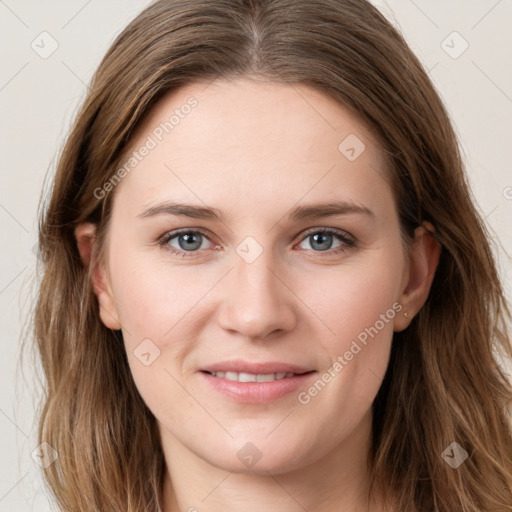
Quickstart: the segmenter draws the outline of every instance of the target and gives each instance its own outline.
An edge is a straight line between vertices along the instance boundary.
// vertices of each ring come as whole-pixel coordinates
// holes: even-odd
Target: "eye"
[[[305,236],[303,236],[301,244],[302,243],[308,240],[312,251],[317,252],[324,252],[339,253],[344,251],[351,247],[355,246],[355,240],[349,235],[343,231],[332,228],[313,228],[307,231]],[[337,240],[339,244],[333,248],[333,243]]]
[[[191,253],[197,252],[201,249],[208,249],[203,242],[210,241],[206,234],[200,231],[194,230],[182,230],[168,233],[161,238],[158,243],[173,254],[181,255],[183,257],[187,257]]]

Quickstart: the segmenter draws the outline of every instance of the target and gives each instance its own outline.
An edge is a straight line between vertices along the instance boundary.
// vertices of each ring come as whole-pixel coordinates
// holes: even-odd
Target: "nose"
[[[252,340],[262,340],[267,338],[271,335],[281,335],[292,330],[295,326],[297,321],[297,304],[298,300],[290,289],[283,272],[277,271],[272,261],[270,251],[264,251],[255,261],[248,263],[236,254],[234,256],[234,268],[227,277],[224,284],[218,320],[221,327],[226,330],[235,333]]]

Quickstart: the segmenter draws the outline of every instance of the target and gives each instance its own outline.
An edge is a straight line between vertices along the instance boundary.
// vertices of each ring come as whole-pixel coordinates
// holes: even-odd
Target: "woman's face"
[[[393,331],[404,329],[409,263],[401,241],[399,221],[382,154],[370,133],[339,104],[306,86],[219,80],[184,87],[159,102],[138,132],[127,157],[132,157],[116,190],[106,248],[108,256],[104,285],[97,288],[103,323],[112,328],[122,328],[131,371],[140,394],[158,421],[164,447],[185,450],[215,466],[232,471],[284,472],[310,464],[330,454],[361,432],[368,433],[372,404],[387,368]]]

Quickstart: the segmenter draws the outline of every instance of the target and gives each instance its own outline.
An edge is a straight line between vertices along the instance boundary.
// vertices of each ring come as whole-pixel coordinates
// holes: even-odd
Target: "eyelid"
[[[337,235],[343,239],[355,243],[356,239],[349,233],[344,230],[337,228],[333,228],[324,226],[316,227],[309,228],[299,234],[300,238],[299,241],[303,241],[306,238],[312,234],[319,233],[325,233]]]
[[[212,243],[215,244],[214,240],[212,240],[213,237],[205,230],[202,228],[181,228],[169,231],[165,233],[160,237],[158,238],[158,242],[164,245],[173,239],[181,234],[193,234],[198,233],[204,236],[208,240]],[[190,252],[200,252],[198,251],[187,251]]]
[[[200,233],[202,234],[210,240],[210,236],[208,232],[202,228],[177,228],[179,229],[169,231],[165,233],[164,233],[163,237],[167,237],[172,238],[180,234],[196,233]]]

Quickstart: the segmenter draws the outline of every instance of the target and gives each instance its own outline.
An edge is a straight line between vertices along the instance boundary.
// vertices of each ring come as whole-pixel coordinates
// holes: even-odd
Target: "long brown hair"
[[[214,78],[251,76],[282,83],[308,85],[342,103],[373,131],[389,160],[397,206],[405,238],[426,220],[435,227],[435,237],[443,249],[428,300],[406,331],[394,334],[390,364],[374,404],[373,440],[369,460],[374,488],[385,497],[398,497],[399,510],[433,512],[512,512],[512,433],[510,413],[512,387],[492,352],[512,356],[511,340],[507,325],[510,315],[497,271],[491,238],[477,210],[465,176],[457,140],[448,115],[426,72],[400,34],[373,5],[364,0],[159,0],[150,5],[117,37],[97,70],[59,159],[48,202],[41,214],[39,232],[39,264],[43,272],[34,313],[34,334],[46,384],[39,422],[39,441],[49,443],[60,457],[44,471],[45,479],[63,512],[158,511],[164,465],[155,418],[143,402],[131,377],[121,333],[103,326],[91,282],[92,266],[102,257],[101,248],[108,225],[114,191],[101,198],[93,192],[104,185],[116,171],[135,131],[159,98],[183,85]],[[88,269],[81,263],[73,230],[83,220],[97,224],[97,255]],[[443,460],[443,453],[454,441],[468,453],[468,458],[456,470]]]

